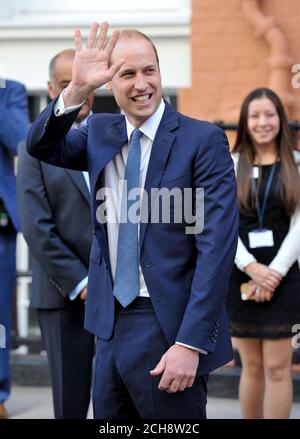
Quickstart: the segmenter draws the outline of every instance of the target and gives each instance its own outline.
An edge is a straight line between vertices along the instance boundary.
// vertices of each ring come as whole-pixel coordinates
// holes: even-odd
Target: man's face
[[[65,56],[61,55],[57,60],[55,66],[54,77],[54,81],[48,81],[48,90],[50,98],[53,99],[63,91],[67,86],[70,82],[72,77],[72,66],[74,58],[69,56]],[[76,122],[80,122],[88,116],[92,108],[94,99],[94,94],[90,94],[86,99],[76,119]]]
[[[124,112],[131,124],[137,128],[156,111],[161,101],[162,95],[161,77],[159,68],[154,49],[148,41],[142,38],[131,38],[119,41],[114,49],[112,56],[112,63],[123,57],[126,61],[111,81],[107,84],[107,88],[113,91],[114,96],[118,105]]]

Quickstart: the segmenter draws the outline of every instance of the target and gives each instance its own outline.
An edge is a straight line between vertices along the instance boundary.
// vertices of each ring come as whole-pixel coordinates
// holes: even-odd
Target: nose
[[[263,126],[267,124],[268,122],[267,118],[266,116],[262,114],[262,115],[259,116],[258,120],[258,124],[261,126]]]
[[[136,75],[135,86],[136,90],[141,91],[145,90],[147,87],[147,82],[145,76],[144,77],[143,73],[140,73]]]

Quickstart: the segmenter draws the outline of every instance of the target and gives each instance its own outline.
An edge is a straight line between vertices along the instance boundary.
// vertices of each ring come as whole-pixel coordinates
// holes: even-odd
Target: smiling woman
[[[236,143],[233,150],[233,157],[236,167],[240,216],[239,240],[234,269],[230,278],[227,305],[232,335],[236,337],[243,367],[240,385],[240,396],[244,417],[249,418],[288,418],[292,401],[291,366],[293,326],[300,314],[300,257],[300,243],[299,239],[300,227],[300,153],[294,150],[283,106],[278,96],[271,89],[261,88],[253,91],[245,99],[242,105]]]

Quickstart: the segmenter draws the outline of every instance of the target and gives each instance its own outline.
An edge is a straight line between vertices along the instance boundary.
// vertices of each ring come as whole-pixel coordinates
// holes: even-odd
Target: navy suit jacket
[[[26,91],[23,85],[14,81],[6,80],[4,89],[0,87],[0,196],[1,197],[17,232],[20,228],[20,224],[17,210],[16,191],[16,185],[14,171],[14,165],[13,158],[17,153],[18,146],[21,141],[25,141],[29,128],[28,104]]]
[[[65,307],[68,295],[88,273],[89,257],[92,239],[92,230],[88,188],[81,172],[59,168],[42,162],[30,156],[25,149],[25,145],[20,145],[18,159],[17,190],[22,230],[24,236],[33,255],[33,267],[31,304],[32,308],[47,309],[56,309]]]
[[[207,355],[200,354],[198,374],[204,374],[231,360],[232,352],[227,318],[224,305],[228,280],[235,256],[238,232],[238,215],[235,176],[226,137],[223,131],[214,125],[189,118],[177,112],[167,104],[153,144],[144,188],[150,194],[151,188],[203,188],[205,192],[204,199],[204,231],[196,235],[185,234],[185,221],[179,224],[147,223],[140,225],[140,263],[155,312],[167,341],[171,346],[176,341],[207,350]],[[98,203],[96,194],[101,184],[102,172],[105,166],[120,150],[127,141],[125,119],[123,115],[101,114],[92,116],[86,129],[79,131],[69,130],[78,112],[55,118],[52,102],[34,123],[29,134],[27,147],[30,154],[49,163],[74,169],[88,169],[91,183],[91,203],[94,231],[94,237],[91,250],[88,292],[86,304],[85,328],[106,340],[112,336],[115,318],[113,292],[113,285],[105,227],[96,220]]]

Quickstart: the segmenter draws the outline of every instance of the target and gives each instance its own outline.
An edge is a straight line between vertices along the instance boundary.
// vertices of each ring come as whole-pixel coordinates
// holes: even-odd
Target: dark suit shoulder
[[[228,149],[228,140],[226,135],[223,129],[213,123],[207,121],[195,119],[179,113],[179,125],[184,135],[188,134],[190,141],[193,141],[200,146],[205,147],[205,145],[208,147],[215,147],[226,146],[226,149]]]
[[[89,118],[89,125],[94,123],[109,124],[114,124],[120,122],[124,120],[124,115],[119,114],[105,113],[93,113]]]
[[[204,132],[208,135],[210,135],[219,132],[224,132],[222,129],[213,123],[207,121],[194,118],[185,115],[181,113],[177,113],[179,114],[180,125],[185,128],[200,130]]]

